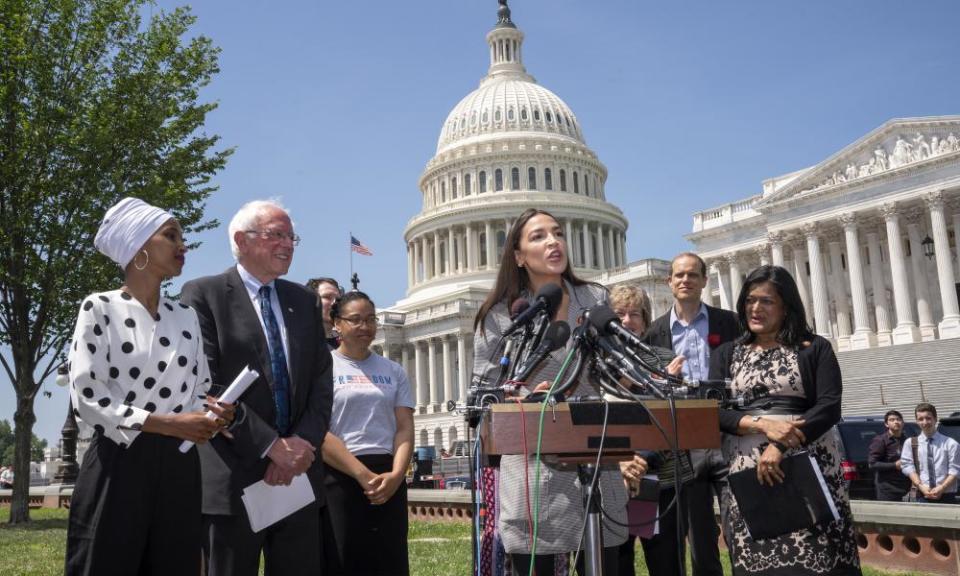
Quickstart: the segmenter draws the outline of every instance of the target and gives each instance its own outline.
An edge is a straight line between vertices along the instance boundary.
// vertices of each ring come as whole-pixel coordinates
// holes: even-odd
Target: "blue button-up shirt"
[[[948,475],[960,476],[960,444],[951,438],[939,432],[935,432],[933,436],[929,437],[921,433],[918,437],[918,462],[914,462],[911,440],[904,440],[901,456],[901,472],[908,477],[912,472],[917,472],[922,484],[930,486],[930,472],[927,457],[927,451],[933,451],[934,485],[938,485],[944,481]],[[957,493],[957,481],[946,489],[944,493]]]
[[[675,307],[671,307],[670,318],[671,335],[674,353],[684,357],[683,372],[684,377],[691,380],[703,380],[708,379],[710,350],[708,343],[709,319],[706,305],[701,303],[700,309],[690,324],[685,323],[677,317]]]

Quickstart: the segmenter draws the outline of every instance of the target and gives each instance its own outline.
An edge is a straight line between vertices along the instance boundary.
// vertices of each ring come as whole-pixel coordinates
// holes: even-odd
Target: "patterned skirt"
[[[768,539],[754,540],[749,534],[736,502],[728,488],[724,489],[721,506],[724,535],[731,551],[731,563],[735,575],[793,576],[800,575],[828,575],[835,576],[860,575],[859,559],[847,490],[843,481],[838,448],[834,436],[829,432],[805,448],[813,455],[821,470],[840,516],[839,520],[816,525],[811,528]],[[723,452],[730,465],[730,473],[748,469],[755,469],[760,456],[769,443],[764,435],[737,436],[724,434]],[[764,416],[765,418],[792,419],[799,418],[792,416]]]

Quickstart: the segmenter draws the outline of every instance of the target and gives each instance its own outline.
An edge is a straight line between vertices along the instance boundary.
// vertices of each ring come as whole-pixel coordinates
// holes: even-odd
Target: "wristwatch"
[[[754,415],[752,416],[751,417],[751,421],[755,423],[759,421],[762,417],[762,415]]]

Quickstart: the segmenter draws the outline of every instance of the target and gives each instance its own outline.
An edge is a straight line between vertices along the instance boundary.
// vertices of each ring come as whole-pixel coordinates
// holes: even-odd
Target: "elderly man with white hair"
[[[229,436],[221,435],[200,450],[203,484],[204,552],[207,576],[256,576],[262,551],[265,558],[267,575],[321,574],[322,559],[319,508],[324,505],[323,466],[319,451],[330,422],[332,401],[331,357],[326,344],[321,309],[315,294],[305,287],[279,278],[287,273],[299,240],[287,211],[275,201],[254,201],[243,206],[229,224],[229,237],[236,264],[220,274],[187,282],[182,289],[182,300],[197,310],[214,391],[225,388],[248,365],[261,375],[238,401],[237,416]],[[314,502],[259,532],[253,532],[241,496],[245,488],[263,479],[269,485],[288,485],[300,474],[306,474],[316,497]]]

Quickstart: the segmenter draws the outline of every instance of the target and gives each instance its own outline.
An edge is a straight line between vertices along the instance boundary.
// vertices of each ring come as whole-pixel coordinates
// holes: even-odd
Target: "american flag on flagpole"
[[[372,251],[355,237],[351,235],[350,237],[351,251],[362,255],[369,256],[373,255]]]

